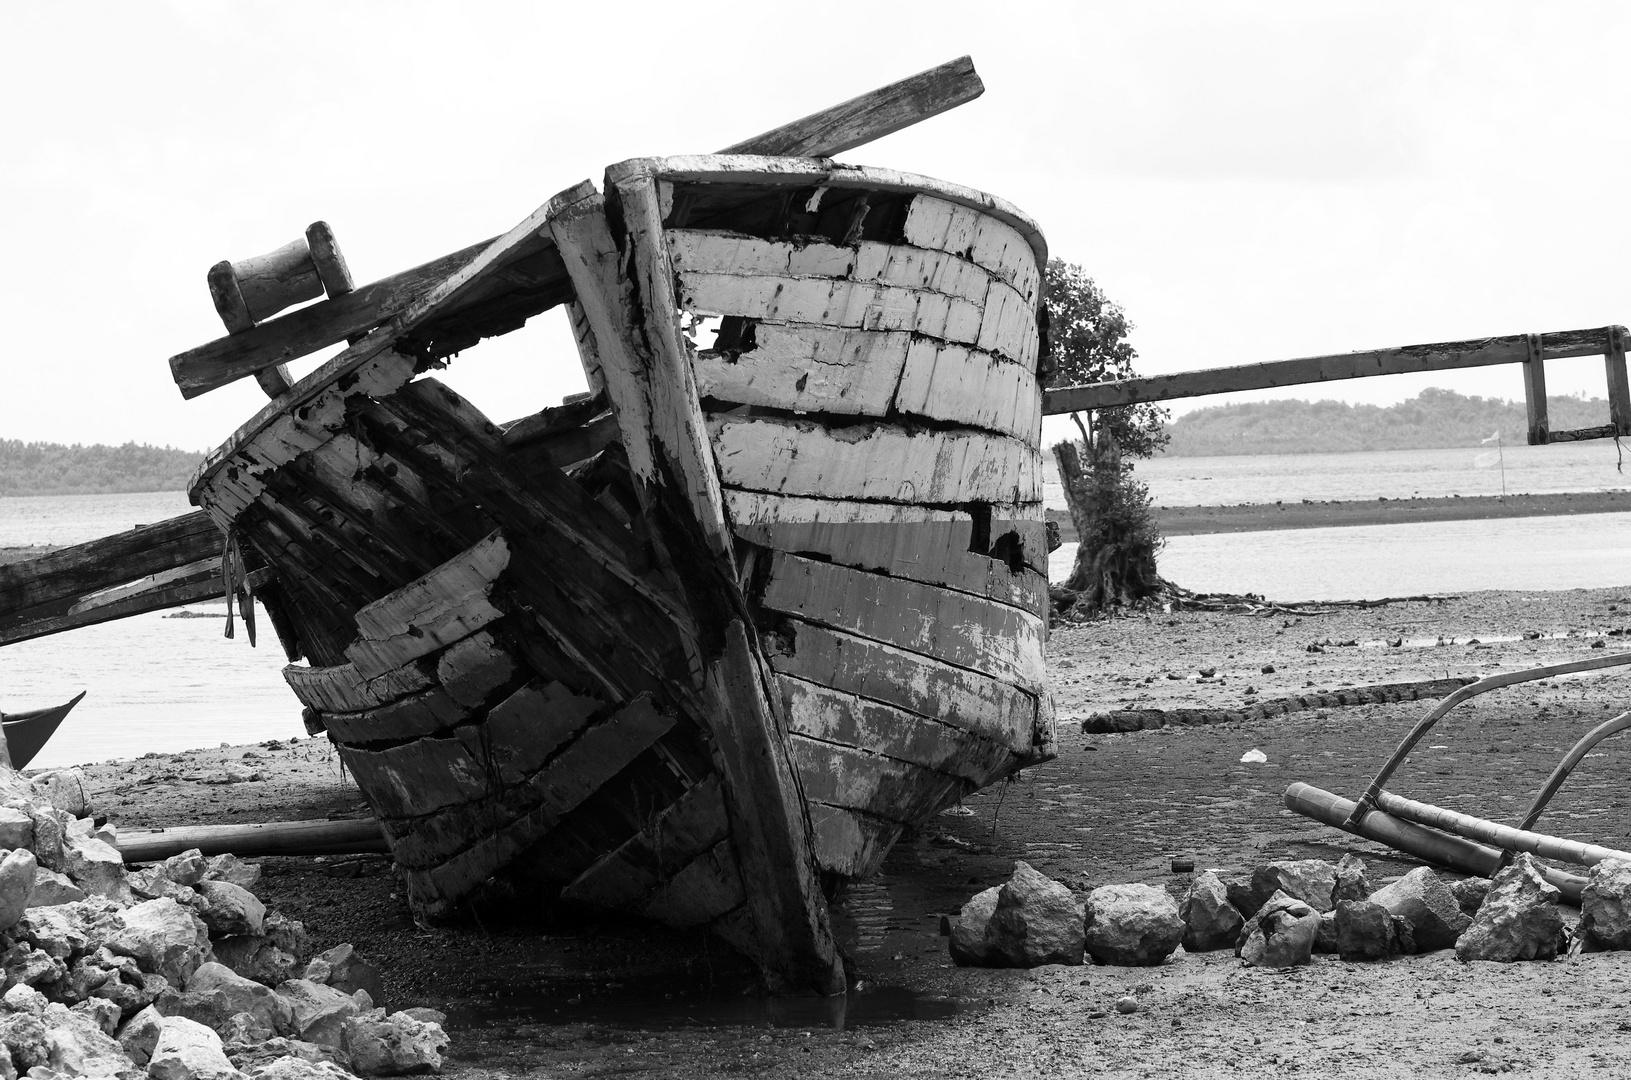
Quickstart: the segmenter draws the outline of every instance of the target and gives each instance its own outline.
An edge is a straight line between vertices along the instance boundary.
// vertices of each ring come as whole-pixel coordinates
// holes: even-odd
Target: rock
[[[169,898],[190,906],[197,903],[197,895],[189,886],[179,885],[167,877],[163,865],[156,865],[126,874],[126,882],[135,898],[146,899]]]
[[[1300,860],[1276,860],[1256,869],[1252,876],[1252,889],[1254,896],[1265,902],[1277,892],[1302,901],[1317,912],[1330,911],[1333,906],[1332,898],[1336,883],[1336,868],[1331,863],[1317,859]]]
[[[209,864],[199,849],[191,849],[179,854],[171,856],[153,868],[174,884],[184,886],[193,886],[204,880],[208,874]]]
[[[1416,951],[1424,952],[1451,947],[1471,922],[1442,881],[1430,868],[1420,867],[1372,894],[1368,899],[1407,921]]]
[[[1250,919],[1262,905],[1267,896],[1258,897],[1254,892],[1252,886],[1251,875],[1235,874],[1228,874],[1219,876],[1224,884],[1228,900],[1241,914],[1244,919]]]
[[[31,987],[64,982],[68,973],[66,964],[37,948],[32,947],[25,942],[18,942],[0,955],[0,970],[4,973],[6,985]]]
[[[1250,930],[1241,950],[1241,958],[1250,966],[1284,968],[1310,963],[1313,945],[1319,929],[1320,915],[1312,906],[1302,900],[1277,891],[1248,923]]]
[[[65,813],[47,805],[30,807],[29,812],[34,830],[34,843],[32,848],[40,865],[53,870],[62,871],[62,853],[68,825],[72,818]]]
[[[344,1023],[341,1046],[358,1076],[396,1076],[440,1072],[443,1054],[448,1046],[448,1037],[438,1024],[421,1022],[401,1011],[383,1019],[352,1017]]]
[[[303,963],[311,954],[310,940],[302,923],[296,920],[290,919],[277,912],[271,912],[266,917],[264,927],[264,935],[269,942],[296,958],[297,963]]]
[[[209,949],[208,931],[203,922],[190,910],[170,898],[160,898],[133,905],[123,912],[124,928],[106,943],[113,952],[134,957],[142,970],[163,975],[173,986],[181,986],[205,959]]]
[[[1130,1015],[1138,1012],[1140,1007],[1136,999],[1130,996],[1123,996],[1116,1001],[1115,1006],[1116,1011],[1124,1015]]]
[[[242,1076],[226,1057],[219,1037],[209,1028],[183,1017],[174,1016],[165,1018],[157,1043],[148,1064],[148,1075],[155,1080],[239,1080]]]
[[[0,848],[13,850],[27,848],[32,848],[34,836],[33,818],[22,810],[8,806],[0,806]]]
[[[116,848],[98,839],[71,834],[65,837],[62,850],[60,870],[89,895],[102,896],[114,901],[128,903],[132,897],[125,880],[123,857]]]
[[[1083,910],[1068,888],[1042,874],[1023,861],[1017,861],[1012,877],[999,889],[995,908],[987,925],[985,939],[990,954],[1006,966],[1029,968],[1049,964],[1081,964],[1083,944]]]
[[[352,1074],[330,1061],[309,1061],[297,1056],[283,1056],[257,1068],[250,1075],[253,1080],[350,1080]]]
[[[241,936],[217,939],[212,945],[216,959],[240,975],[269,987],[275,987],[287,980],[301,975],[300,966],[295,956],[281,949],[266,936]]]
[[[136,1064],[145,1066],[149,1061],[159,1038],[164,1018],[157,1010],[149,1006],[141,1010],[127,1020],[118,1032],[118,1040],[123,1050]]]
[[[1333,914],[1337,940],[1337,953],[1343,961],[1363,961],[1381,959],[1400,951],[1394,917],[1381,905],[1365,900],[1340,900]]]
[[[250,1045],[264,1042],[276,1036],[276,1032],[259,1018],[249,1012],[239,1012],[231,1016],[217,1033],[221,1036],[230,1059],[232,1047],[237,1044]]]
[[[1177,904],[1164,889],[1142,884],[1105,885],[1092,891],[1086,905],[1086,950],[1097,962],[1123,966],[1145,966],[1159,964],[1177,948],[1185,933],[1185,922],[1179,915]]]
[[[949,944],[951,958],[958,966],[993,966],[1001,961],[993,960],[991,951],[986,944],[986,929],[995,910],[1000,887],[992,887],[977,894],[966,903],[952,923]]]
[[[332,1047],[339,1047],[345,1020],[362,1011],[354,997],[333,988],[303,979],[291,979],[277,987],[277,994],[287,1002],[291,1010],[290,1030],[302,1040]]]
[[[313,1064],[324,1064],[337,1067],[342,1057],[338,1049],[278,1036],[255,1044],[230,1044],[226,1046],[228,1056],[239,1069],[254,1075],[286,1058]],[[337,1074],[325,1071],[314,1075],[332,1076]],[[340,1076],[350,1076],[342,1069]]]
[[[26,848],[18,848],[7,853],[0,861],[0,930],[10,929],[28,908],[34,886],[37,864],[34,854]]]
[[[83,1016],[97,1025],[100,1030],[111,1036],[117,1030],[122,1015],[118,1006],[107,1000],[94,998],[81,1001],[73,1006],[70,1011]]]
[[[1589,949],[1631,949],[1631,862],[1619,860],[1606,860],[1591,866],[1589,880],[1582,893],[1580,907],[1582,911],[1577,933]]]
[[[1184,926],[1182,945],[1187,952],[1200,952],[1224,948],[1233,944],[1244,922],[1243,916],[1228,900],[1227,887],[1215,872],[1207,871],[1196,875],[1180,911]]]
[[[261,879],[261,868],[259,864],[247,862],[229,853],[208,857],[205,877],[211,880],[222,881],[252,890]]]
[[[60,992],[60,998],[65,1002],[80,1002],[90,997],[110,980],[115,978],[116,973],[98,964],[90,957],[82,957],[69,968],[66,989]]]
[[[205,879],[193,886],[201,899],[199,914],[214,936],[259,936],[264,928],[265,908],[261,901],[246,889],[230,882]]]
[[[1365,864],[1359,857],[1350,852],[1345,854],[1335,867],[1335,882],[1332,894],[1333,911],[1335,904],[1343,900],[1364,900],[1369,896],[1370,890]]]
[[[1449,890],[1464,914],[1471,918],[1475,917],[1489,891],[1491,883],[1487,878],[1469,877],[1448,883]]]
[[[44,907],[75,902],[85,898],[85,892],[71,881],[65,874],[40,867],[37,867],[33,888],[28,901],[28,907]]]
[[[82,774],[75,768],[37,774],[27,780],[29,789],[35,799],[44,801],[51,807],[71,819],[86,818],[92,809],[86,790]]]
[[[74,1012],[59,1004],[51,1004],[41,1018],[48,1031],[47,1040],[49,1052],[46,1064],[53,1069],[71,1076],[110,1077],[132,1070],[133,1063],[119,1044],[91,1017]]]
[[[91,938],[78,904],[26,909],[11,931],[16,940],[25,941],[54,958],[67,962],[92,950]]]
[[[42,1018],[31,1013],[10,1013],[0,1016],[0,1042],[7,1048],[16,1067],[24,1071],[34,1068],[48,1065],[51,1051],[48,1028]]]
[[[220,963],[209,962],[200,966],[192,976],[186,987],[188,993],[221,993],[224,997],[227,1008],[224,1020],[238,1014],[249,1014],[275,1034],[287,1034],[293,1031],[293,1015],[291,1005],[270,988],[242,976]]]
[[[1320,921],[1312,948],[1313,953],[1332,954],[1339,952],[1335,915],[1335,910],[1326,912],[1320,913]]]
[[[1461,961],[1488,960],[1504,962],[1553,959],[1567,947],[1559,890],[1547,881],[1532,855],[1520,853],[1492,879],[1489,891],[1475,918],[1456,942],[1456,956]]]
[[[307,965],[304,976],[308,980],[325,984],[347,993],[365,990],[376,1004],[382,1004],[384,999],[383,982],[377,968],[358,957],[350,944],[341,944],[314,957]]]
[[[44,995],[30,987],[25,985],[16,985],[9,988],[0,1000],[6,1011],[39,1015],[43,1013],[48,1003]]]
[[[436,1009],[425,1007],[415,1007],[401,1010],[404,1014],[422,1022],[438,1024],[445,1027],[447,1019],[447,1014]]]

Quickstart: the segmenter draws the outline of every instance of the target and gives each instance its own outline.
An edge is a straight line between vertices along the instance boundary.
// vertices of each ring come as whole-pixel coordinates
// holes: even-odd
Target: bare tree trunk
[[[1074,602],[1089,610],[1099,610],[1114,604],[1128,604],[1151,593],[1160,585],[1154,558],[1158,536],[1140,537],[1137,522],[1126,521],[1130,509],[1142,511],[1142,504],[1125,505],[1137,492],[1118,490],[1131,479],[1122,475],[1120,447],[1109,431],[1099,428],[1093,440],[1084,444],[1062,443],[1053,447],[1067,504],[1079,539],[1071,574],[1062,587],[1077,595]]]

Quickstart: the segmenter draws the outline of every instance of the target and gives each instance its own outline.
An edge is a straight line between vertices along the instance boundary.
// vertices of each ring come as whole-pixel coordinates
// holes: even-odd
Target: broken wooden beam
[[[126,863],[154,862],[196,848],[206,856],[229,853],[242,857],[278,855],[301,856],[387,852],[389,846],[377,820],[353,819],[187,826],[147,830],[129,830],[118,833],[117,846]]]
[[[204,512],[197,511],[156,524],[140,526],[125,532],[56,550],[25,561],[0,566],[0,618],[27,609],[118,585],[138,577],[173,569],[221,552],[221,532]]]

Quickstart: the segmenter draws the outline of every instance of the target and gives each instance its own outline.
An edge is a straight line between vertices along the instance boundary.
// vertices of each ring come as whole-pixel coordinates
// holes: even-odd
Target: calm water
[[[250,647],[241,629],[234,641],[222,638],[224,606],[216,603],[190,609],[209,618],[172,618],[156,613],[0,649],[0,708],[15,711],[61,702],[83,689],[87,696],[35,763],[50,766],[303,734],[298,705],[279,675],[285,661],[270,631],[257,650]],[[1197,591],[1256,592],[1280,600],[1356,598],[1500,588],[1547,589],[1631,585],[1631,514],[1390,525],[1171,538],[1160,562],[1163,575]],[[1138,473],[1163,505],[1208,505],[1287,500],[1499,494],[1500,469],[1486,450],[1434,450],[1358,454],[1159,459],[1138,464]],[[190,511],[184,493],[0,499],[0,547],[76,543]],[[1631,490],[1631,474],[1616,473],[1611,442],[1505,449],[1507,489],[1512,492]],[[1075,545],[1066,545],[1051,558],[1055,579],[1067,572]],[[1050,461],[1048,505],[1064,507]]]

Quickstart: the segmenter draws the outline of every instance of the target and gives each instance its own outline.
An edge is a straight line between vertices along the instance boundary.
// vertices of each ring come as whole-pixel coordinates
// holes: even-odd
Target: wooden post
[[[1631,380],[1628,376],[1628,371],[1625,344],[1626,328],[1619,326],[1609,327],[1609,341],[1605,359],[1610,417],[1610,424],[1618,435],[1631,435]]]
[[[1528,423],[1527,441],[1531,445],[1546,444],[1549,440],[1549,429],[1544,362],[1540,334],[1528,334],[1527,339],[1527,357],[1523,363],[1523,371]]]

